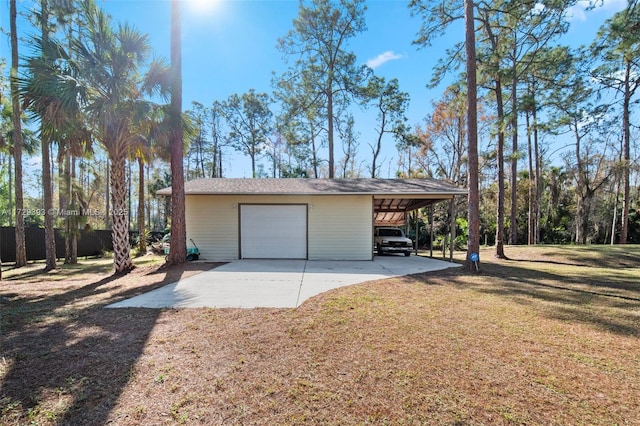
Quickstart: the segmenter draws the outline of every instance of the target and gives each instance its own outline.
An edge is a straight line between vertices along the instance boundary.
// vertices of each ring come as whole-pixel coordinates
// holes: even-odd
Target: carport
[[[430,243],[430,256],[433,257],[433,205],[444,200],[405,198],[378,198],[374,197],[374,224],[376,227],[381,226],[400,227],[408,225],[408,217],[410,213],[425,207],[432,207],[429,209]],[[454,197],[452,197],[450,207],[451,211],[450,236],[451,242],[455,237],[455,226]],[[415,225],[415,229],[416,241],[419,241],[419,231],[418,222],[416,216]],[[453,253],[453,245],[451,245],[449,260],[452,261]],[[417,255],[418,250],[418,246],[416,242],[414,249]]]
[[[455,237],[455,197],[461,195],[467,195],[467,191],[463,190],[455,189],[448,194],[441,192],[436,193],[432,192],[435,188],[430,188],[424,193],[410,193],[380,194],[374,195],[374,226],[384,226],[401,227],[407,225],[409,214],[422,208],[429,207],[430,245],[430,256],[432,256],[433,238],[433,206],[438,203],[445,201],[450,201],[451,218],[450,229],[450,238],[452,242]],[[419,234],[418,223],[416,219],[415,235],[417,241]],[[453,244],[451,248],[449,255],[451,262],[453,255]],[[437,184],[443,185],[442,181]],[[417,254],[417,243],[415,249]]]

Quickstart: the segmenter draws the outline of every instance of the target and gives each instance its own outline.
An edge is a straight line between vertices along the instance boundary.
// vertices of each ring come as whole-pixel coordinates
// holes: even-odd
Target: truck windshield
[[[397,229],[380,229],[379,232],[379,236],[388,237],[402,237],[403,235],[401,230]]]

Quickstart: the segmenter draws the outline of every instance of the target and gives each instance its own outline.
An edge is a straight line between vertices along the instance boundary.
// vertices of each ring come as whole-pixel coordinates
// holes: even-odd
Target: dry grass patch
[[[483,272],[474,277],[459,269],[360,284],[327,292],[308,301],[297,309],[184,309],[178,310],[102,309],[103,304],[123,298],[122,294],[160,285],[167,278],[142,271],[99,285],[75,283],[70,296],[24,288],[12,283],[2,288],[4,310],[10,313],[2,318],[4,367],[0,372],[1,424],[83,424],[413,424],[640,424],[640,247],[625,247],[624,253],[608,248],[508,247],[509,261],[494,261],[488,251],[483,252]],[[31,299],[44,304],[25,309]],[[43,305],[50,299],[59,300],[52,305]],[[76,304],[73,292],[82,296]]]
[[[37,263],[19,269],[4,271],[0,289],[0,424],[102,424],[129,378],[129,372],[145,344],[148,335],[155,325],[159,312],[148,310],[117,311],[103,308],[108,304],[143,293],[216,266],[210,263],[190,263],[180,267],[164,268],[162,257],[146,256],[134,260],[138,267],[127,275],[113,275],[111,259],[97,259],[81,261],[79,265],[65,265],[47,273],[42,272],[43,264]]]

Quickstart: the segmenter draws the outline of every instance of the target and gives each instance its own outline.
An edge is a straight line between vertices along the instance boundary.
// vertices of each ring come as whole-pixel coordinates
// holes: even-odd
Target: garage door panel
[[[307,258],[307,205],[240,205],[241,233],[241,258],[270,258],[303,259]]]

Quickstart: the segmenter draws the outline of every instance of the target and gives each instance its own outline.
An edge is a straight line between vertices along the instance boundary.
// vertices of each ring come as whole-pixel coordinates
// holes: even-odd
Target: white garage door
[[[241,258],[259,258],[306,259],[307,255],[307,205],[240,205]]]

